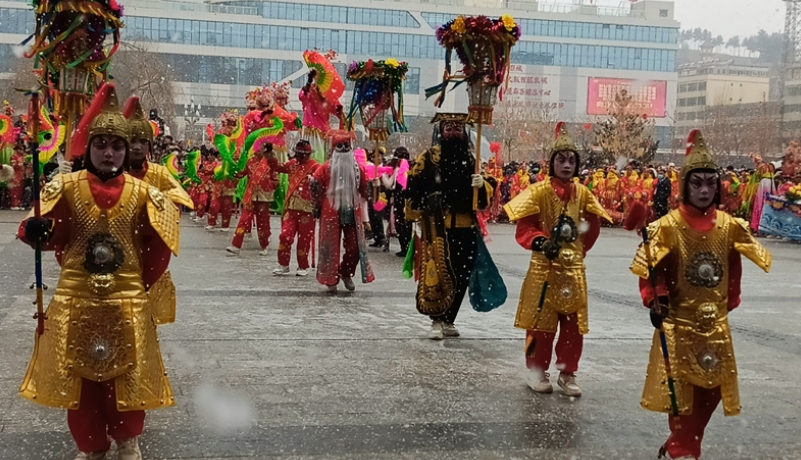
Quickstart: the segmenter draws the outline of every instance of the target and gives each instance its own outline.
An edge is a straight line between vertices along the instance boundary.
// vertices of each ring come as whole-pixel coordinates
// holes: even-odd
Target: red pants
[[[340,229],[342,237],[342,245],[345,251],[342,258],[339,268],[339,275],[341,278],[348,277],[353,277],[360,260],[358,245],[358,235],[355,223],[349,225],[340,225]]]
[[[205,216],[208,206],[209,198],[209,194],[206,192],[198,192],[194,200],[195,209],[197,217],[201,218]]]
[[[22,207],[22,203],[24,188],[21,184],[16,186],[13,185],[9,187],[10,205],[11,208],[18,208]]]
[[[230,228],[230,222],[233,210],[233,196],[221,196],[218,198],[212,200],[209,210],[208,223],[209,226],[216,226],[218,213],[222,212],[222,219],[221,228]]]
[[[237,227],[235,233],[232,243],[233,246],[241,249],[245,235],[252,227],[253,218],[255,219],[260,247],[263,249],[268,247],[271,233],[270,224],[270,202],[253,202],[253,209],[244,208]]]
[[[75,410],[68,410],[68,426],[79,450],[83,452],[98,452],[110,450],[111,438],[120,440],[140,436],[144,427],[145,411],[131,411],[121,412],[117,410],[114,380],[99,383],[83,378],[79,408]]]
[[[693,409],[692,414],[680,416],[677,427],[673,416],[669,414],[669,425],[671,433],[665,445],[671,459],[689,455],[699,458],[701,454],[701,445],[706,427],[721,400],[720,388],[706,389],[694,386],[694,394]]]
[[[315,221],[311,213],[294,210],[285,210],[282,219],[281,233],[279,238],[278,257],[279,265],[286,267],[289,266],[291,255],[291,250],[296,234],[298,238],[297,253],[298,269],[309,269],[309,264],[308,257],[311,244],[315,229]]]
[[[578,369],[578,365],[583,349],[583,337],[578,330],[577,314],[565,315],[558,315],[560,332],[556,347],[557,362],[555,367],[562,372],[569,373],[575,373]],[[529,369],[544,371],[549,370],[553,352],[553,344],[556,334],[547,332],[528,330],[526,334],[526,364]]]

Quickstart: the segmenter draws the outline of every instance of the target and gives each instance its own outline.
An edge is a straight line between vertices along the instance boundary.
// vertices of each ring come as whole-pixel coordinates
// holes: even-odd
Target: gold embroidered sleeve
[[[180,214],[177,207],[162,193],[154,187],[149,186],[147,190],[148,199],[147,204],[147,210],[150,224],[156,231],[175,256],[179,255],[180,235],[179,222]]]
[[[772,262],[772,256],[768,250],[756,240],[752,234],[746,221],[739,218],[732,218],[736,222],[731,226],[733,234],[734,249],[742,255],[750,260],[765,272],[769,273]]]
[[[538,183],[533,186],[528,187],[503,207],[511,221],[516,221],[528,216],[540,213],[540,208],[538,204],[538,195],[544,191],[543,187],[538,185],[542,183]]]
[[[188,194],[178,182],[165,167],[162,176],[160,189],[170,201],[177,205],[182,205],[187,207],[190,209],[194,209],[194,204]]]
[[[648,279],[649,275],[648,269],[649,263],[654,267],[669,254],[672,246],[671,239],[672,232],[667,224],[668,215],[659,220],[651,223],[647,228],[649,239],[649,245],[647,249],[644,244],[640,243],[637,252],[630,268],[632,273],[644,279]]]
[[[581,187],[584,187],[586,198],[585,212],[588,212],[592,214],[596,215],[610,223],[613,221],[606,211],[600,204],[597,199],[587,188],[582,185]]]

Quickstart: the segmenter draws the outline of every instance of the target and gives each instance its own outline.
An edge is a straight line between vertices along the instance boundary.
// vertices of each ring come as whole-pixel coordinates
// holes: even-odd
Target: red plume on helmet
[[[136,106],[140,99],[138,96],[132,96],[127,100],[123,110],[123,115],[126,119],[130,119],[133,113],[136,108]]]
[[[636,200],[632,202],[623,224],[625,230],[629,231],[640,228],[644,226],[647,218],[648,210],[645,204]]]
[[[557,123],[555,130],[555,138],[559,136],[560,131],[565,127],[565,122],[561,122],[561,121]]]
[[[71,145],[71,159],[81,157],[86,153],[89,139],[88,138],[92,122],[101,112],[110,93],[114,88],[114,84],[110,83],[105,83],[99,88],[87,109],[83,115],[74,132]]]
[[[700,131],[697,129],[693,129],[689,134],[686,146],[686,151],[685,156],[689,155],[696,141],[696,139]]]

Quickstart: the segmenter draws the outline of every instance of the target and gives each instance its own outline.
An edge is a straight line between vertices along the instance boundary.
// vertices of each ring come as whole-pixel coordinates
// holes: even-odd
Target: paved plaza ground
[[[176,395],[177,407],[150,412],[141,442],[146,459],[652,459],[667,435],[667,417],[640,409],[639,402],[653,329],[639,299],[636,278],[627,270],[639,239],[619,229],[605,229],[587,260],[591,325],[577,379],[585,394],[579,399],[533,393],[524,382],[523,332],[512,327],[520,287],[528,265],[529,254],[514,243],[514,226],[491,225],[492,243],[488,246],[510,290],[508,303],[490,314],[475,313],[466,301],[456,323],[463,337],[437,342],[426,339],[430,323],[414,309],[414,282],[403,279],[395,241],[391,253],[370,252],[377,281],[331,297],[313,277],[272,277],[276,253],[260,258],[255,241],[247,241],[240,257],[225,256],[232,233],[209,233],[183,216],[181,254],[170,263],[178,292],[178,321],[159,328],[165,362]],[[739,368],[743,416],[726,418],[717,410],[704,441],[704,460],[755,459],[801,459],[801,245],[763,239],[774,256],[773,270],[767,275],[744,259],[743,304],[730,316]],[[63,411],[36,406],[16,395],[33,346],[33,252],[12,236],[25,213],[0,211],[0,460],[72,459],[75,453]],[[58,271],[52,253],[45,256],[45,283],[55,287]],[[277,246],[278,218],[273,218],[273,248]]]

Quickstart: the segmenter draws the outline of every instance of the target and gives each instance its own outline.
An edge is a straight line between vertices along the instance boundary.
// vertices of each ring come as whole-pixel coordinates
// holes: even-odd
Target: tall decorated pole
[[[520,29],[511,16],[503,14],[500,18],[492,19],[485,16],[460,16],[440,26],[436,32],[437,41],[446,49],[445,64],[445,71],[442,83],[426,90],[427,97],[439,93],[436,104],[439,108],[444,100],[450,81],[457,81],[456,86],[466,82],[468,86],[469,104],[468,108],[469,120],[477,125],[475,173],[480,173],[482,125],[492,123],[493,106],[496,102],[500,86],[508,81],[511,48],[517,43],[521,33]],[[451,63],[452,51],[455,51],[463,67],[460,74],[451,74]],[[478,192],[475,188],[473,198],[473,207],[477,209]]]
[[[120,46],[120,36],[122,8],[115,0],[88,1],[84,0],[32,0],[36,16],[36,30],[23,44],[34,41],[25,57],[34,58],[34,66],[44,92],[44,105],[48,106],[56,116],[64,122],[64,132],[66,147],[65,159],[69,160],[73,156],[71,139],[80,117],[93,93],[107,78],[110,59]]]
[[[370,140],[374,142],[374,154],[375,172],[376,178],[380,162],[379,144],[386,141],[390,130],[388,126],[387,114],[389,110],[392,123],[391,128],[393,132],[405,132],[406,128],[403,117],[403,83],[408,67],[407,62],[399,62],[392,58],[381,61],[374,61],[354,62],[348,67],[347,78],[355,83],[350,109],[347,118],[349,130],[353,128],[353,118],[356,112],[360,113],[363,125],[367,129]],[[374,201],[377,201],[378,189],[374,188]]]
[[[31,137],[30,147],[33,160],[33,180],[32,189],[34,217],[38,220],[41,218],[40,194],[40,152],[39,143],[40,125],[39,121],[40,101],[40,96],[38,92],[34,92],[31,97],[31,101],[29,118],[30,122]],[[44,332],[44,323],[45,319],[43,303],[42,247],[42,243],[37,239],[34,246],[35,252],[35,279],[36,301],[37,312],[34,317],[37,319],[37,334],[41,336]]]

